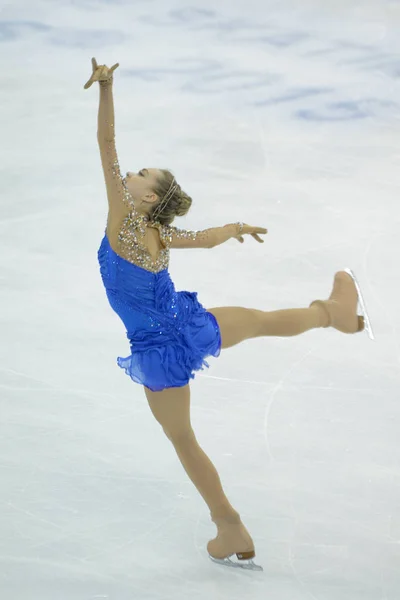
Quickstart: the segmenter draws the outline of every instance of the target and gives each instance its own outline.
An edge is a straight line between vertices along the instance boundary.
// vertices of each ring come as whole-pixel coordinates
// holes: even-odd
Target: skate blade
[[[224,566],[242,569],[245,570],[259,571],[263,571],[263,567],[254,563],[252,559],[247,560],[235,561],[231,560],[231,556],[223,559],[218,559],[213,557],[209,555],[210,560],[217,564]]]
[[[361,310],[362,315],[364,319],[365,329],[368,335],[371,340],[375,340],[375,337],[373,331],[371,322],[368,313],[366,306],[361,290],[359,283],[354,273],[351,269],[345,269],[345,272],[349,274],[353,280],[357,290],[359,303]]]

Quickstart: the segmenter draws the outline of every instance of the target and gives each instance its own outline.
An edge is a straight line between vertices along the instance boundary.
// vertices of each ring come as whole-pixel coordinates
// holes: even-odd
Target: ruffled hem
[[[132,354],[126,358],[118,357],[116,362],[134,382],[141,384],[153,391],[161,391],[168,388],[185,386],[195,377],[194,372],[203,370],[210,367],[205,358],[210,356],[219,357],[221,349],[221,338],[218,323],[213,315],[204,311],[203,315],[198,315],[197,323],[192,322],[186,331],[180,333],[180,343],[175,340],[160,346],[150,345],[146,348],[135,349],[135,341],[131,341]]]
[[[140,363],[148,361],[148,357],[147,351],[144,356],[140,357],[139,353],[135,353],[125,358],[117,357],[117,363],[120,368],[124,369],[126,374],[135,382],[140,384],[155,392],[174,387],[182,387],[188,384],[190,380],[195,378],[193,371],[197,371],[204,370],[204,367],[209,368],[209,364],[203,358],[201,366],[185,368],[182,369],[182,375],[178,377],[175,371],[175,376],[171,377],[170,373],[160,371],[157,373],[153,366],[151,372],[147,377]]]

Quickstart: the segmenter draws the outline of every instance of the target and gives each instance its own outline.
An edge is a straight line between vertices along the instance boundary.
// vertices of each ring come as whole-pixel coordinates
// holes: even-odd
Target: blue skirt
[[[130,377],[134,381],[143,385],[153,391],[160,391],[168,388],[185,386],[194,376],[194,372],[209,366],[205,359],[209,356],[219,357],[221,346],[221,338],[219,326],[214,316],[205,310],[197,298],[197,294],[185,291],[176,292],[167,269],[157,273],[150,272],[127,261],[114,252],[105,235],[98,252],[98,257],[102,279],[110,305],[124,323],[130,345],[131,353],[127,358],[117,357],[117,363]]]
[[[125,358],[117,357],[117,365],[124,369],[126,373],[134,381],[143,385],[153,391],[160,391],[167,388],[185,386],[195,377],[194,372],[210,367],[205,358],[209,356],[219,357],[221,346],[221,338],[218,324],[214,316],[208,312],[198,303],[189,322],[182,328],[169,333],[162,342],[152,339],[145,335],[140,340],[137,334],[130,340],[131,350],[131,355]]]

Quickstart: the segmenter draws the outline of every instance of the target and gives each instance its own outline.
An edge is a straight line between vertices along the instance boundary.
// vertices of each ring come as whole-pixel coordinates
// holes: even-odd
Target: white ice
[[[2,5],[0,26],[1,194],[0,245],[1,332],[0,543],[0,598],[6,600],[243,600],[398,600],[400,596],[400,269],[399,147],[400,131],[400,3],[396,0],[285,0],[191,0],[57,0],[16,0]],[[171,271],[177,288],[197,291],[204,306],[240,305],[268,310],[302,306],[329,295],[335,271],[350,266],[358,276],[376,333],[374,344],[364,335],[347,337],[331,330],[318,330],[293,339],[257,339],[222,353],[192,384],[193,425],[200,441],[217,466],[228,495],[252,533],[263,573],[236,572],[210,563],[205,546],[214,533],[207,508],[181,468],[175,453],[148,409],[143,392],[116,364],[116,357],[130,354],[124,328],[108,305],[99,274],[96,252],[104,232],[107,204],[96,139],[98,90],[83,91],[93,57],[109,66],[120,61],[115,77],[116,134],[122,170],[169,166],[195,202],[190,213],[178,226],[199,229],[240,220],[269,228],[265,244],[230,242],[213,250],[176,251],[172,256]]]

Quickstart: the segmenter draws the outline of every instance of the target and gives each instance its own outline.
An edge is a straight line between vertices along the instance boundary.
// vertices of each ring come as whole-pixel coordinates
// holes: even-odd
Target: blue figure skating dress
[[[152,222],[151,227],[157,227],[163,246],[157,260],[153,260],[145,247],[141,246],[139,234],[148,224],[147,217],[133,213],[124,220],[119,236],[118,254],[111,246],[106,232],[98,251],[100,271],[110,305],[124,323],[132,354],[126,358],[118,357],[117,364],[135,381],[154,391],[160,391],[166,388],[185,386],[194,376],[194,372],[209,366],[205,359],[208,355],[218,357],[221,347],[221,338],[218,324],[214,316],[203,308],[197,298],[197,294],[185,291],[176,292],[168,270],[171,237],[196,236],[197,232],[187,232]]]

